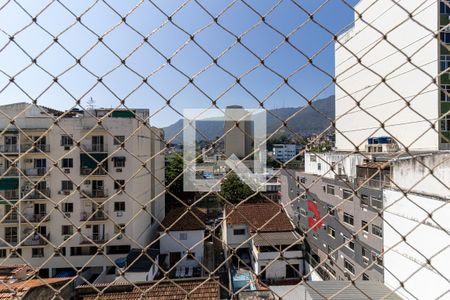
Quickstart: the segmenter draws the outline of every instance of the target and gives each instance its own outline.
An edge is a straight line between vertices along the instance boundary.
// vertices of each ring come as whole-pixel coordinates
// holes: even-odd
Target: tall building
[[[450,65],[450,53],[447,48],[450,43],[450,31],[446,30],[441,33],[441,42],[434,36],[441,28],[449,23],[450,8],[444,4],[449,1],[427,0],[411,0],[398,3],[388,0],[361,0],[355,7],[355,20],[352,28],[340,36],[335,44],[336,104],[336,149],[354,151],[356,146],[363,151],[379,152],[381,148],[373,146],[380,142],[379,138],[387,137],[380,143],[388,144],[392,152],[406,147],[412,151],[429,151],[450,149],[450,115],[440,120],[438,119],[450,110],[450,76],[446,70]]]
[[[250,155],[253,151],[253,138],[252,125],[250,120],[251,114],[240,106],[234,105],[232,106],[228,106],[225,110],[224,132],[225,136],[225,157],[228,158],[233,154],[234,154],[241,159]]]
[[[114,260],[125,256],[134,248],[141,248],[152,242],[159,224],[156,220],[162,221],[164,217],[164,158],[161,154],[163,136],[161,130],[142,124],[149,114],[147,109],[117,110],[112,112],[108,109],[76,110],[64,113],[45,107],[24,103],[0,106],[1,115],[0,120],[0,201],[0,257],[12,265],[26,261],[36,268],[40,268],[40,273],[45,277],[51,277],[62,273],[70,275],[74,268],[89,267],[80,275],[89,277],[105,271]],[[103,246],[103,253],[98,251],[98,246]]]
[[[272,155],[274,159],[284,162],[288,161],[292,159],[297,159],[298,157],[297,156],[303,147],[302,145],[292,144],[274,144],[273,147]]]

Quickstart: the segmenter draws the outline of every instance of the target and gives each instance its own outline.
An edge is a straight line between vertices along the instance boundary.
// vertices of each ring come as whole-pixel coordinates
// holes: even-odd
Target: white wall
[[[226,232],[226,243],[229,247],[236,248],[234,247],[240,246],[240,248],[250,247],[250,246],[249,242],[245,242],[249,239],[249,235],[248,226],[243,224],[236,224],[238,225],[231,224],[230,224],[223,225],[227,227]],[[245,229],[245,234],[243,235],[234,235],[234,230],[236,229]]]
[[[357,154],[348,153],[342,152],[328,152],[326,153],[305,153],[305,173],[316,175],[329,178],[335,178],[336,174],[339,174],[339,166],[340,166],[344,174],[351,178],[356,178],[356,165],[360,164],[364,161],[364,156]],[[335,167],[333,171],[331,171],[331,167],[334,162]]]
[[[384,248],[385,284],[389,287],[395,289],[400,286],[400,281],[404,281],[404,288],[400,288],[399,292],[404,298],[425,299],[436,299],[449,289],[448,279],[450,275],[449,261],[450,253],[450,239],[449,235],[450,229],[450,204],[442,200],[412,194],[408,194],[409,201],[398,191],[385,189],[384,193],[386,210],[384,214]],[[425,257],[431,260],[431,266],[427,265]],[[432,220],[426,217],[432,212]],[[402,236],[406,236],[406,242],[402,241]],[[448,294],[443,298],[448,299]],[[420,223],[425,220],[424,224]]]
[[[168,254],[171,252],[181,252],[182,261],[176,265],[179,266],[197,266],[198,264],[197,260],[200,262],[202,262],[204,254],[204,230],[192,230],[190,231],[171,231],[167,234],[163,232],[159,234],[163,237],[160,240],[160,254]],[[187,253],[188,249],[192,252],[196,252],[195,253],[196,260],[188,260],[182,257]],[[180,233],[187,233],[187,240],[180,240]]]
[[[342,35],[335,45],[336,66],[335,71],[337,77],[336,90],[336,146],[338,150],[354,150],[356,145],[361,145],[360,150],[363,150],[368,137],[389,135],[398,139],[412,150],[439,150],[439,135],[433,130],[427,130],[431,127],[427,120],[436,120],[439,113],[439,96],[436,84],[431,84],[431,78],[438,75],[438,41],[432,37],[438,28],[438,0],[408,0],[398,1],[400,5],[413,14],[414,21],[408,17],[408,13],[390,0],[361,0],[355,7],[358,13],[362,13],[364,21],[357,18],[353,29]],[[415,97],[411,104],[411,108],[405,108],[405,103],[401,97],[410,100]],[[374,72],[386,78],[386,83],[381,83],[381,79]],[[411,58],[411,63],[407,62],[406,58],[398,49]],[[381,130],[380,122],[385,123],[386,130]],[[356,106],[355,100],[360,101],[360,108]],[[387,41],[383,39],[383,34],[387,34]],[[419,112],[421,116],[412,110]]]

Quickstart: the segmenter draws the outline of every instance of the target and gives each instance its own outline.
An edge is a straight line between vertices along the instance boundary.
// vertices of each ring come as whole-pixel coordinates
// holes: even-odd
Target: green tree
[[[177,178],[183,171],[183,157],[179,154],[175,153],[167,158],[165,176],[166,181],[166,185],[169,191],[177,196],[183,195],[183,175]]]
[[[226,176],[221,185],[220,195],[224,198],[231,203],[238,203],[246,199],[251,196],[254,192],[248,185],[241,181],[239,177],[233,172],[232,172]],[[256,196],[254,196],[249,199],[249,201],[255,201]]]

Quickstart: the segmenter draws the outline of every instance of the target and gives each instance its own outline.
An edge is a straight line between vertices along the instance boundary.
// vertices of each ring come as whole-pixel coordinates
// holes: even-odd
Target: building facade
[[[274,159],[284,162],[288,161],[292,159],[295,159],[298,154],[302,148],[302,146],[301,145],[293,144],[274,144],[273,147],[273,154],[272,154]]]
[[[450,111],[450,81],[447,69],[450,61],[448,46],[450,42],[450,33],[447,29],[442,32],[440,41],[434,37],[435,33],[449,23],[450,8],[445,4],[449,1],[427,0],[413,0],[403,2],[399,5],[388,0],[361,0],[355,7],[355,19],[353,28],[340,35],[335,45],[336,101],[336,147],[340,150],[353,151],[358,147],[363,152],[368,138],[391,137],[396,147],[402,149],[406,147],[413,151],[430,151],[450,149],[450,118],[444,115]],[[430,123],[435,124],[434,128],[430,128]],[[357,16],[363,14],[363,19]]]
[[[82,111],[76,110],[64,113],[40,106],[23,103],[0,106],[3,115],[0,119],[2,134],[0,141],[0,162],[1,166],[0,189],[0,256],[11,264],[23,262],[22,258],[34,267],[39,267],[44,277],[51,277],[63,272],[71,272],[86,265],[91,273],[101,273],[108,266],[113,265],[111,261],[127,255],[132,248],[139,248],[150,243],[155,236],[158,224],[164,217],[164,158],[161,154],[163,136],[159,129],[142,125],[148,117],[148,110],[143,109],[110,111],[101,109]],[[103,253],[98,253],[98,246],[104,246]],[[9,117],[16,118],[12,125]]]

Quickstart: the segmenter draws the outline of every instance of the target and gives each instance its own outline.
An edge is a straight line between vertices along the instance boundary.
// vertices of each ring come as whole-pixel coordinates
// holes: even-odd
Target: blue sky
[[[223,107],[232,104],[241,104],[248,108],[259,108],[258,100],[266,99],[265,106],[269,108],[294,107],[305,105],[305,100],[300,96],[322,98],[333,93],[333,86],[321,92],[332,80],[325,74],[307,63],[307,59],[286,43],[279,48],[265,60],[265,65],[286,77],[303,66],[306,66],[288,80],[296,92],[284,85],[272,95],[272,91],[284,81],[263,66],[259,65],[259,60],[239,43],[218,59],[217,63],[234,76],[240,77],[251,69],[256,68],[239,81],[248,91],[238,85],[226,90],[236,82],[234,78],[214,64],[194,79],[195,86],[189,83],[187,78],[170,65],[161,67],[174,52],[185,44],[193,34],[213,21],[211,15],[216,16],[225,9],[229,7],[218,19],[219,23],[229,31],[239,36],[248,31],[242,38],[241,42],[261,58],[267,55],[285,39],[263,23],[249,30],[262,19],[253,10],[264,16],[275,6],[277,6],[264,20],[285,35],[302,24],[301,28],[290,37],[290,42],[309,57],[321,51],[313,63],[330,75],[334,75],[334,44],[330,43],[333,37],[319,26],[308,20],[308,14],[301,10],[298,5],[311,12],[322,6],[314,16],[315,20],[334,33],[340,32],[353,21],[353,10],[344,4],[343,0],[304,0],[290,1],[256,0],[236,1],[226,0],[180,1],[176,0],[142,1],[109,0],[101,1],[69,0],[56,2],[31,0],[12,2],[0,0],[0,65],[0,104],[37,100],[39,104],[63,110],[75,105],[75,99],[80,99],[83,106],[92,97],[97,107],[114,107],[119,105],[119,99],[124,99],[127,107],[149,108],[152,114],[151,123],[157,126],[168,126],[180,117],[173,109],[182,112],[183,108],[207,108],[212,101],[204,94],[217,101],[218,106]],[[191,41],[171,59],[171,63],[179,70],[191,77],[203,70],[212,63],[211,57],[217,57],[237,40],[232,35],[214,23],[195,35],[196,44]],[[169,22],[160,27],[180,6],[184,6],[174,14],[171,20],[186,32],[184,32]],[[121,16],[127,15],[130,11],[134,11],[125,19],[128,25],[121,23]],[[149,77],[148,84],[143,84],[142,77]],[[143,36],[149,36],[148,43],[143,43]],[[167,107],[165,99],[170,99],[171,108]],[[75,18],[82,14],[81,25]],[[352,6],[357,0],[345,0]],[[98,43],[98,36],[103,36],[103,43]],[[53,42],[54,36],[58,36],[58,44]],[[37,67],[31,60],[37,57]],[[75,63],[80,57],[82,66]],[[102,83],[97,82],[97,77],[102,77]],[[58,75],[58,84],[52,80]],[[37,15],[36,24],[31,19]],[[120,62],[125,59],[126,67]],[[9,82],[14,75],[14,83]],[[27,15],[20,6],[27,10]]]

